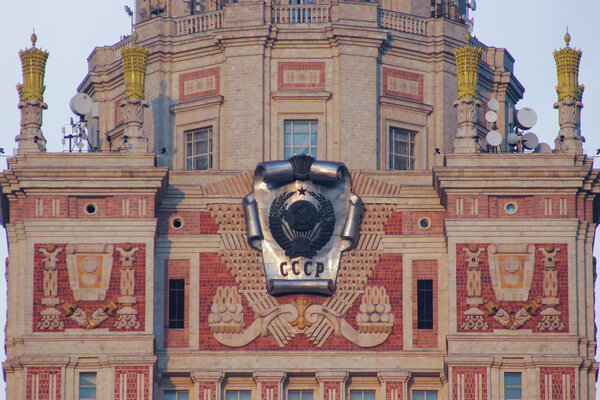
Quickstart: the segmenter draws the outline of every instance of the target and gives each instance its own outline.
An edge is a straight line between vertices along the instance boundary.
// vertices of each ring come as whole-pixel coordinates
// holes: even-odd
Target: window
[[[350,393],[350,400],[375,400],[375,391],[369,390],[351,390]]]
[[[313,400],[313,391],[311,390],[289,390],[288,393],[287,400]]]
[[[96,400],[96,372],[81,372],[79,375],[79,399],[84,400],[82,399],[87,399]]]
[[[212,168],[212,127],[186,132],[186,170],[206,170]]]
[[[433,280],[417,280],[417,316],[418,320],[417,327],[419,329],[433,329]]]
[[[438,399],[437,392],[438,391],[413,391],[412,394],[412,400],[436,400]]]
[[[169,310],[168,329],[183,329],[184,325],[185,285],[185,279],[169,279]]]
[[[415,140],[416,134],[408,131],[392,127],[390,129],[389,160],[389,168],[392,170],[415,170]]]
[[[506,372],[504,375],[504,389],[505,399],[522,399],[521,378],[521,373]]]
[[[165,391],[164,394],[164,400],[189,400],[189,392],[187,391]]]
[[[227,392],[226,390],[226,395],[225,400],[251,400],[251,391],[249,390],[228,390]]]
[[[284,121],[284,159],[288,159],[294,155],[301,154],[309,154],[316,159],[317,157],[317,121]]]

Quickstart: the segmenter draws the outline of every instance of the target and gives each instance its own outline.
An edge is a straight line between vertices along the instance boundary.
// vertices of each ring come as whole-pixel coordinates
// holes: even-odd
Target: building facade
[[[88,152],[49,153],[41,130],[46,52],[34,46],[22,52],[23,84],[19,85],[21,124],[17,151],[2,174],[2,221],[8,232],[6,361],[3,365],[8,399],[231,400],[592,399],[596,380],[594,308],[595,261],[591,255],[598,216],[598,172],[583,152],[579,120],[583,90],[577,78],[581,52],[568,46],[556,51],[559,130],[552,151],[527,151],[515,113],[524,89],[512,72],[514,60],[505,49],[487,46],[469,36],[466,5],[425,0],[367,2],[345,1],[289,3],[256,1],[222,2],[137,0],[134,34],[114,45],[94,49],[89,59],[89,72],[78,89],[94,102],[83,103]],[[496,147],[487,132],[495,129],[502,141]]]

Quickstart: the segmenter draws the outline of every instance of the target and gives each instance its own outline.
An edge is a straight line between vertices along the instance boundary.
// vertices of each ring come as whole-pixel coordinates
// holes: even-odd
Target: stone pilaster
[[[197,395],[196,400],[221,400],[221,384],[225,374],[221,371],[202,371],[193,371],[191,374],[191,379],[194,385],[195,391]]]
[[[287,373],[280,371],[258,371],[253,373],[253,377],[257,385],[258,397],[259,400],[283,400],[283,383]]]
[[[379,371],[377,376],[381,386],[382,400],[404,400],[410,398],[407,394],[408,386],[408,381],[410,377],[410,373],[405,371]]]
[[[348,373],[343,371],[318,371],[316,374],[316,378],[319,385],[320,399],[318,400],[345,400],[345,387],[348,377]]]
[[[145,153],[148,149],[148,140],[145,136],[142,128],[144,120],[144,109],[149,107],[148,102],[136,97],[132,97],[122,101],[120,105],[123,111],[125,127],[123,137],[123,146],[127,152],[138,153]]]
[[[477,117],[477,107],[481,107],[481,102],[473,97],[464,97],[457,100],[452,104],[457,110],[457,117],[458,127],[456,136],[454,140],[453,149],[453,153],[468,154],[477,153],[480,151],[480,147],[477,142],[477,131],[476,127]]]

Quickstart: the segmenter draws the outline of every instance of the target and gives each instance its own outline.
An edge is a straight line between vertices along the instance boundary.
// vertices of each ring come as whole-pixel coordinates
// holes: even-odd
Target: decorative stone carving
[[[113,326],[114,328],[119,329],[139,329],[141,326],[137,319],[137,311],[129,306],[124,306],[117,311],[117,321]]]
[[[471,307],[464,312],[465,320],[461,326],[462,329],[467,330],[475,330],[488,329],[488,326],[484,319],[485,312],[481,310],[476,307]]]
[[[533,277],[535,246],[531,244],[492,244],[488,246],[488,258],[492,283],[496,297],[500,301],[527,301]]]
[[[121,265],[120,274],[120,295],[117,303],[125,305],[117,311],[117,320],[113,326],[117,329],[137,329],[141,326],[137,319],[137,311],[130,306],[137,302],[134,295],[135,283],[135,275],[133,267],[135,260],[134,255],[139,249],[130,243],[126,243],[120,248],[115,249],[121,256],[119,260]]]
[[[541,312],[542,319],[538,325],[538,329],[549,330],[560,330],[564,329],[564,325],[561,321],[561,312],[554,308],[561,302],[558,296],[558,273],[556,266],[558,262],[557,255],[561,248],[556,248],[553,244],[549,244],[544,247],[538,249],[544,256],[542,261],[544,270],[544,277],[543,281],[544,297],[540,303],[548,307]]]
[[[37,329],[51,330],[58,329],[64,329],[64,324],[61,320],[61,312],[53,307],[44,309],[40,312],[41,320],[37,325]]]
[[[477,130],[476,126],[477,120],[477,108],[481,106],[481,102],[473,97],[464,97],[454,102],[453,105],[457,110],[457,116],[458,128],[456,136],[454,140],[453,148],[453,152],[462,154],[471,153],[476,153],[480,151],[480,147],[477,142]]]
[[[360,311],[356,316],[358,326],[361,333],[380,332],[391,332],[394,322],[394,314],[391,313],[391,306],[389,302],[389,298],[384,287],[367,287],[363,296],[359,311]]]
[[[21,101],[18,106],[21,112],[21,127],[20,134],[14,139],[18,143],[17,154],[46,152],[46,141],[41,129],[42,123],[42,110],[49,108],[45,102],[35,99],[30,99],[25,101]]]
[[[123,138],[123,146],[127,152],[131,152],[140,153],[147,152],[148,148],[148,140],[145,136],[142,128],[144,120],[144,109],[149,107],[149,104],[145,101],[137,97],[132,97],[124,100],[120,103],[119,107],[122,108],[125,126]]]
[[[241,302],[241,296],[238,294],[236,286],[230,287],[218,287],[217,292],[213,299],[213,303],[211,307],[211,312],[208,316],[208,322],[212,332],[217,333],[237,333],[242,332],[244,326],[243,315],[243,308]]]
[[[96,328],[104,321],[114,314],[117,309],[117,305],[112,302],[107,303],[97,310],[84,312],[77,304],[66,302],[61,306],[65,312],[65,316],[77,323],[81,327],[87,329],[92,329]]]
[[[480,265],[481,261],[480,256],[484,249],[475,244],[470,244],[462,250],[467,254],[467,304],[471,307],[464,312],[465,320],[462,325],[462,329],[469,330],[487,329],[488,326],[484,319],[484,311],[477,309],[479,305],[483,304],[483,300],[481,296],[481,276]]]
[[[491,301],[484,301],[484,307],[486,308],[488,315],[493,316],[496,321],[506,328],[512,330],[521,328],[531,317],[535,315],[541,306],[535,301],[533,300],[528,303],[524,304],[522,308],[515,313],[510,313],[503,309],[497,304]]]
[[[113,246],[106,244],[70,244],[66,246],[66,257],[70,286],[76,301],[104,301],[110,281],[113,259]]]
[[[65,326],[61,321],[61,312],[53,307],[61,303],[58,294],[58,274],[57,270],[58,254],[63,250],[50,243],[45,247],[39,249],[39,252],[43,254],[44,258],[42,261],[44,265],[42,288],[43,296],[41,301],[44,306],[48,307],[40,312],[41,319],[37,326],[37,329],[61,329]]]

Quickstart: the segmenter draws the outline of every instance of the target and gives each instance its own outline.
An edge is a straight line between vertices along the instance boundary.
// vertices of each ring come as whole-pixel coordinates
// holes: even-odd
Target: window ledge
[[[384,96],[380,96],[380,105],[391,105],[397,107],[403,108],[411,111],[420,113],[424,113],[428,115],[433,112],[433,106],[426,104],[419,103],[411,101],[390,97]]]
[[[299,90],[297,91],[278,91],[272,93],[272,98],[277,101],[278,100],[319,100],[324,101],[328,100],[331,96],[331,92],[327,91],[311,91],[309,90],[305,91]]]
[[[185,112],[186,111],[195,110],[201,108],[213,106],[223,104],[224,100],[224,96],[220,95],[204,98],[198,99],[176,104],[170,106],[171,113]]]

